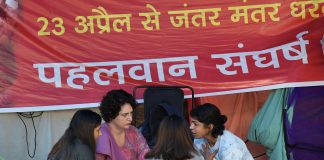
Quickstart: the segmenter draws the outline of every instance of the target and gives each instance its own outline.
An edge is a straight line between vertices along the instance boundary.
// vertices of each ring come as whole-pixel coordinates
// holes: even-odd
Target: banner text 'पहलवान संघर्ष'
[[[5,0],[1,2],[0,23],[0,53],[1,59],[0,68],[0,112],[6,112],[48,110],[89,107],[95,107],[106,92],[113,89],[124,89],[130,93],[135,86],[148,85],[186,85],[194,88],[196,97],[236,93],[288,87],[324,85],[324,55],[321,42],[324,32],[324,1],[280,1],[276,0],[266,1],[227,1],[217,2],[206,0],[192,2],[167,0],[163,1],[150,2],[142,0],[131,1],[94,1],[68,0],[47,2],[39,0],[31,1]]]

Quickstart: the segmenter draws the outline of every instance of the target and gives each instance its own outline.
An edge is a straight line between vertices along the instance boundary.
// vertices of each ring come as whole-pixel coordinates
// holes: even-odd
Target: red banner
[[[65,0],[57,1],[35,0],[31,1],[1,0],[0,40],[1,44],[0,53],[1,68],[0,73],[0,112],[11,112],[64,109],[97,106],[102,96],[109,90],[121,88],[131,92],[135,86],[146,85],[187,85],[194,88],[196,97],[244,92],[289,87],[324,85],[324,55],[322,38],[324,33],[324,1],[280,1],[276,0],[264,1],[257,0],[241,1],[212,1],[208,0],[190,1],[185,0],[173,1],[169,0],[159,1],[138,0],[126,1]]]

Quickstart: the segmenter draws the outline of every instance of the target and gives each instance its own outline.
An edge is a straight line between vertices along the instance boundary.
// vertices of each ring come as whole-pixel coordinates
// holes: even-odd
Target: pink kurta
[[[99,138],[97,142],[96,156],[96,160],[144,160],[145,153],[146,154],[149,150],[149,148],[144,137],[142,135],[138,130],[138,129],[133,126],[129,126],[131,127],[126,130],[126,135],[125,144],[123,147],[119,147],[116,143],[111,133],[110,134],[110,129],[107,123],[103,124],[102,123],[101,130],[102,134]]]

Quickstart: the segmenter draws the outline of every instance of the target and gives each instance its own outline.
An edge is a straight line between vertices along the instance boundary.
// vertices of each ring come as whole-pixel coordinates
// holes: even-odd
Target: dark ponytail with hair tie
[[[224,123],[224,125],[227,121],[227,117],[225,115],[221,115],[222,123]]]
[[[224,125],[227,120],[227,118],[224,114],[223,116],[217,106],[214,105],[209,103],[205,103],[205,104],[199,106],[190,111],[190,116],[195,119],[207,126],[211,124],[215,125],[214,126],[212,130],[212,136],[216,138],[218,135],[222,135],[224,130],[225,130],[225,125]]]

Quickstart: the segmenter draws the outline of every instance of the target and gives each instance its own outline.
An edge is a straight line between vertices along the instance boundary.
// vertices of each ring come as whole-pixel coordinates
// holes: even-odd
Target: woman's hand
[[[209,149],[209,145],[207,143],[209,142],[207,142],[201,147],[203,147],[202,154],[205,160],[213,160],[217,153],[218,153],[218,149],[211,153]]]

